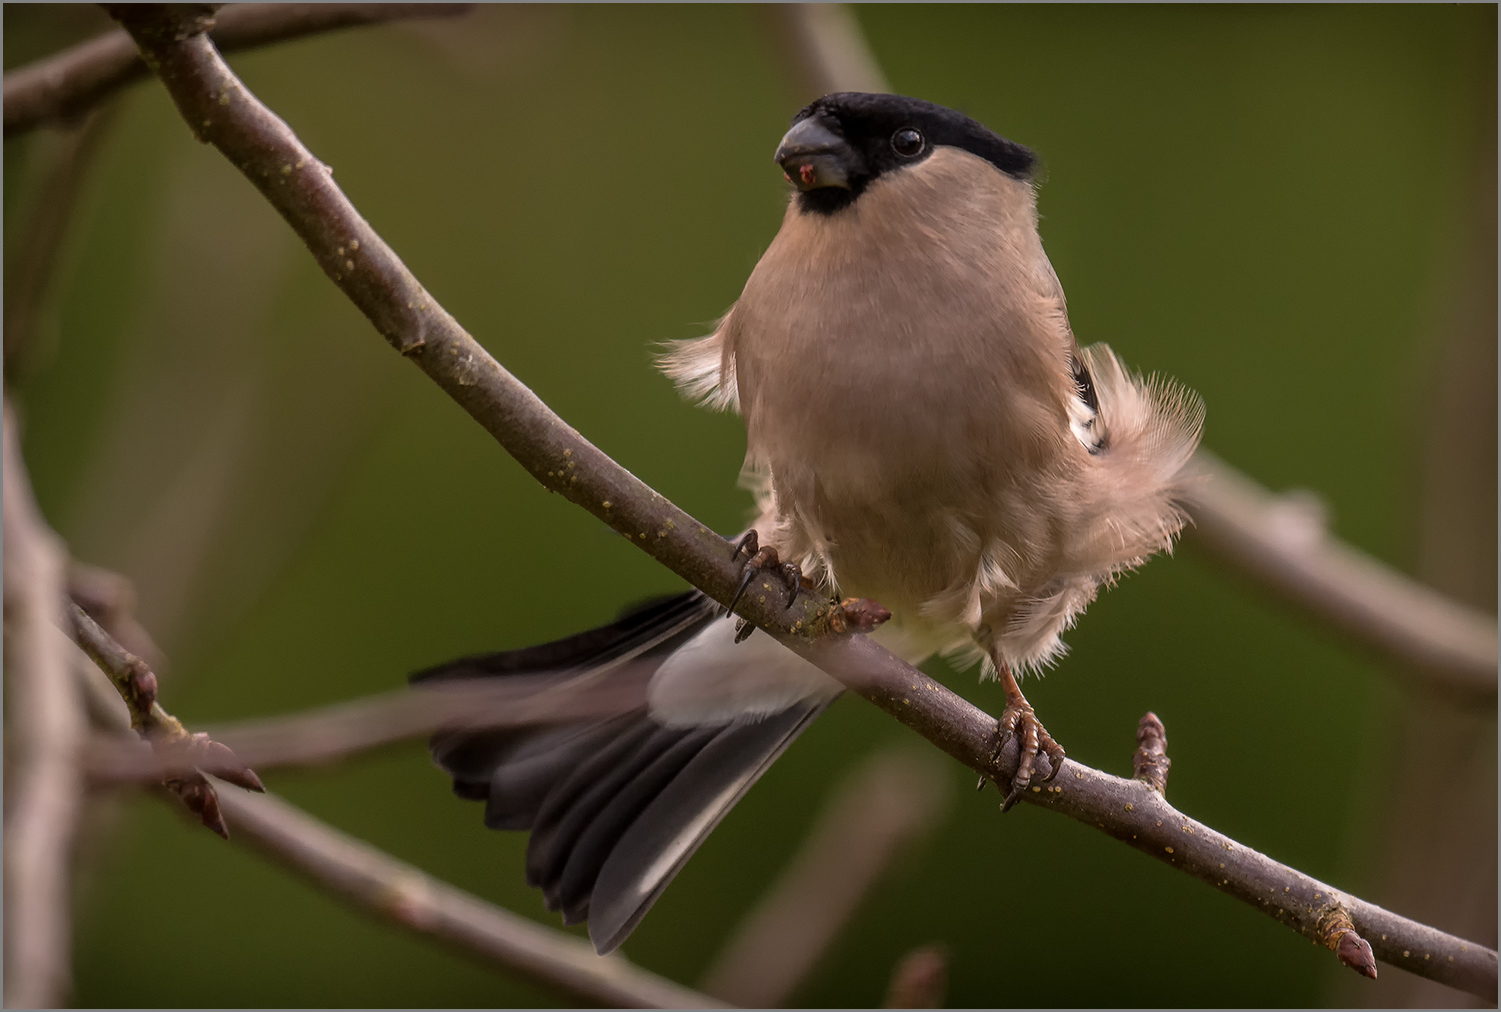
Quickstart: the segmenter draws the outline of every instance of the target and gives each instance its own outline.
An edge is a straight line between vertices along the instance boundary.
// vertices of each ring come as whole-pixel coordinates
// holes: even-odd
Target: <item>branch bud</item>
[[[1152,790],[1164,795],[1171,761],[1167,755],[1167,744],[1164,725],[1154,712],[1149,712],[1141,718],[1138,727],[1138,749],[1133,758],[1133,778],[1147,784]]]

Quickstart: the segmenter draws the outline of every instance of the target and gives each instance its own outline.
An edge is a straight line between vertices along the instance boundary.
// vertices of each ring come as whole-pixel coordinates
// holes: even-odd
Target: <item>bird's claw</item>
[[[743,552],[749,554],[742,579],[731,601],[726,614],[732,614],[755,578],[762,573],[771,570],[777,571],[788,590],[787,607],[791,607],[802,587],[803,577],[799,567],[792,563],[782,563],[774,546],[759,547],[757,532],[752,528],[736,544],[732,553],[732,560],[738,559]],[[743,622],[737,629],[736,643],[750,635],[754,627]]]
[[[732,551],[731,562],[738,560],[743,553],[747,555],[748,561],[743,577],[731,602],[724,612],[725,618],[730,615],[758,572],[754,560],[759,551],[758,531],[752,527],[736,542]]]
[[[755,528],[750,528],[735,545],[731,557],[731,561],[738,559],[742,553],[752,556],[756,554],[759,548],[758,539],[758,533]]]
[[[1002,812],[1007,811],[1019,801],[1028,788],[1051,781],[1061,769],[1066,754],[1038,720],[1031,705],[1019,695],[1008,703],[998,721],[999,740],[994,754],[997,759],[1013,738],[1019,738],[1016,772],[1012,777],[1010,789],[1001,807]],[[1034,774],[1040,774],[1034,785]]]

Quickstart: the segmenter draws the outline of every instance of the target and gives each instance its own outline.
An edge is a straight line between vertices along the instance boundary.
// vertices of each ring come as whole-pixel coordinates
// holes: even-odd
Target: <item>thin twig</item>
[[[194,134],[217,147],[261,192],[304,240],[322,268],[389,341],[441,386],[545,486],[592,513],[669,568],[722,603],[732,599],[740,572],[725,541],[626,471],[571,428],[484,350],[426,291],[335,185],[330,171],[303,146],[288,126],[247,91],[203,34],[193,34],[180,13],[112,5],[108,8],[136,37]],[[1381,959],[1482,995],[1496,994],[1496,953],[1357,900],[1239,845],[1179,814],[1147,786],[1067,762],[1055,785],[1026,799],[1086,822],[1237,897],[1310,937],[1318,937],[1317,920],[1334,903],[1344,906]],[[738,612],[969,767],[1007,782],[1015,768],[1015,751],[996,753],[996,720],[863,636],[819,636],[840,606],[803,594],[785,611],[768,579],[747,593]]]
[[[284,716],[205,728],[207,735],[232,749],[245,765],[263,770],[283,766],[325,765],[354,754],[443,730],[482,730],[614,716],[645,705],[647,678],[625,669],[608,678],[559,683],[556,678],[520,676],[500,680],[480,679],[437,682]],[[89,774],[101,781],[151,780],[192,766],[193,758],[166,750],[144,752],[110,737],[93,741],[88,762]]]
[[[61,625],[67,559],[65,546],[46,524],[35,503],[20,450],[9,400],[4,403],[3,438],[4,598],[7,752],[7,807],[4,836],[5,959],[4,994],[6,1007],[52,1008],[63,1004],[70,989],[71,916],[70,863],[80,812],[83,784],[78,755],[84,732],[83,708],[57,628]]]
[[[65,121],[80,116],[115,91],[150,75],[134,43],[126,33],[116,29],[5,74],[4,79],[4,136],[8,139],[49,121]],[[222,52],[238,51],[341,28],[402,20],[448,17],[468,12],[473,4],[371,3],[248,3],[228,6],[218,13],[211,35]]]
[[[1398,661],[1442,687],[1473,695],[1494,706],[1497,688],[1498,635],[1496,619],[1427,587],[1329,534],[1318,511],[1302,496],[1276,496],[1205,450],[1198,451],[1188,468],[1205,479],[1192,484],[1189,505],[1196,537],[1216,555],[1359,641]]]
[[[68,612],[79,645],[109,679],[128,708],[131,728],[148,744],[152,753],[171,756],[179,760],[160,775],[161,783],[199,817],[203,825],[227,839],[229,834],[222,817],[217,792],[203,774],[207,771],[254,792],[265,790],[258,777],[232,750],[204,733],[191,733],[157,701],[157,678],[146,663],[126,650],[75,603],[69,602]]]
[[[438,937],[507,967],[533,980],[589,1002],[615,1007],[707,1008],[724,1006],[712,999],[637,967],[618,954],[599,957],[588,942],[542,926],[432,878],[425,873],[323,823],[278,798],[226,788],[220,793],[223,810],[235,828],[267,854],[356,905],[421,934]]]
[[[792,861],[735,932],[703,978],[703,990],[738,1006],[769,1008],[785,1006],[868,894],[914,840],[930,831],[946,810],[951,788],[947,776],[931,756],[917,756],[904,750],[889,750],[868,758],[837,790]]]

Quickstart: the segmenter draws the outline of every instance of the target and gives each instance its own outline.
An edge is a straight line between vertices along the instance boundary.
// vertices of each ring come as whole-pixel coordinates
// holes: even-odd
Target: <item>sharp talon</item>
[[[738,644],[748,638],[755,631],[756,626],[747,619],[742,618],[737,626],[734,642]]]
[[[728,613],[733,613],[735,608],[756,576],[757,576],[759,571],[757,567],[748,565],[741,582],[728,608]]]
[[[1051,773],[1041,781],[1044,783],[1049,782],[1056,778],[1061,770],[1067,754],[1059,748],[1055,756],[1051,751],[1047,752],[1051,768]]]
[[[1025,786],[1014,786],[1012,790],[1003,802],[1000,809],[1002,814],[1008,812],[1021,798],[1025,790]]]
[[[731,557],[732,561],[739,558],[743,551],[749,556],[754,556],[758,550],[758,533],[753,527],[736,543]]]
[[[983,792],[989,780],[989,778],[984,775],[980,775],[977,780],[976,789],[977,792]]]
[[[789,595],[787,605],[789,609],[795,602],[802,584],[802,574],[799,567],[792,563],[787,563],[781,566],[782,575],[787,585]]]
[[[730,604],[728,613],[732,613],[751,583],[763,570],[774,567],[780,568],[777,552],[771,547],[757,549],[746,564],[743,578]],[[753,529],[742,539],[741,544],[755,545],[755,533]],[[737,555],[740,550],[737,546]]]

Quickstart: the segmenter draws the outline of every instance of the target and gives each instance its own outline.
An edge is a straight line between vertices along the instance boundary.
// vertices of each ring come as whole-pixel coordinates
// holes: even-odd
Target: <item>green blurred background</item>
[[[1042,230],[1082,342],[1108,340],[1134,367],[1174,375],[1205,398],[1208,446],[1268,486],[1317,490],[1342,537],[1411,573],[1424,571],[1425,453],[1437,405],[1455,396],[1452,347],[1490,398],[1488,424],[1463,436],[1479,447],[1494,522],[1495,7],[871,6],[857,14],[895,90],[957,107],[1043,154]],[[674,577],[532,480],[347,304],[276,215],[215,151],[196,143],[151,81],[123,94],[86,184],[38,330],[14,383],[39,502],[78,557],[134,579],[142,618],[168,656],[163,700],[191,726],[294,710],[400,686],[407,672],[463,653],[533,644],[608,619],[623,603],[680,586]],[[483,7],[459,20],[342,31],[231,58],[248,85],[288,121],[428,288],[488,349],[592,441],[699,518],[728,533],[746,518],[740,422],[690,408],[650,366],[653,342],[696,335],[729,306],[779,223],[785,187],[769,156],[800,97],[760,12],[739,6]],[[1433,771],[1410,739],[1415,696],[1399,675],[1221,569],[1189,540],[1101,598],[1069,639],[1073,653],[1028,695],[1073,758],[1128,774],[1137,718],[1153,708],[1170,732],[1175,805],[1244,842],[1342,888],[1396,897],[1386,866],[1390,817]],[[917,944],[941,940],[951,953],[951,1005],[1301,1005],[1379,1001],[1324,951],[1261,915],[1087,828],[1026,806],[1006,817],[951,763],[958,800],[944,826],[884,882],[795,998],[799,1004],[877,1004],[895,960]],[[547,1005],[564,1000],[457,953],[375,924],[145,796],[100,809],[78,902],[77,1003],[90,1006]],[[625,948],[644,966],[691,984],[791,854],[839,778],[872,750],[913,736],[866,703],[845,698],[809,731],[714,833]],[[494,902],[554,924],[522,879],[523,835],[489,833],[414,743],[324,769],[269,773],[267,786],[342,828]],[[4,6],[7,68],[109,26],[92,7]],[[46,132],[5,144],[6,240],[11,254],[50,143]],[[1494,525],[1474,533],[1476,604],[1495,610]],[[993,711],[1000,693],[935,664],[928,670]],[[1495,908],[1495,825],[1473,887]],[[1494,712],[1464,719],[1489,755],[1494,822]],[[1488,283],[1491,330],[1465,323]],[[1478,227],[1490,266],[1472,279]]]

